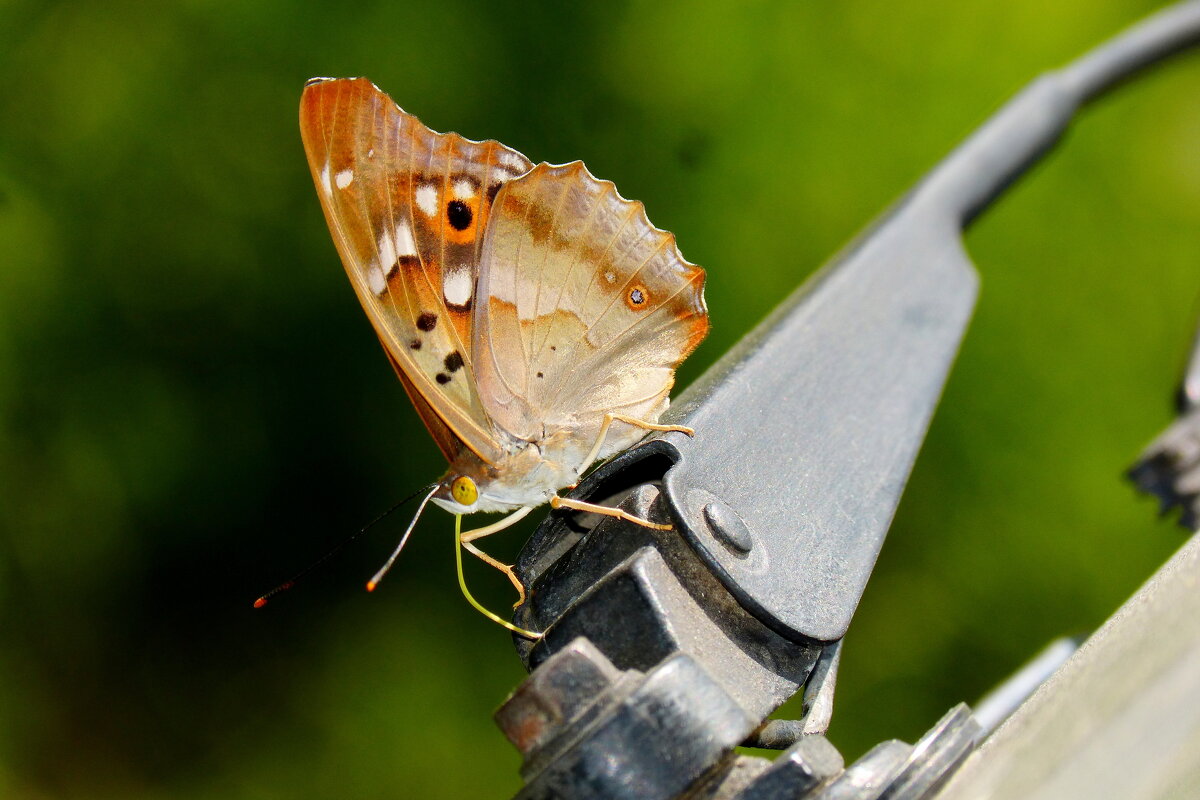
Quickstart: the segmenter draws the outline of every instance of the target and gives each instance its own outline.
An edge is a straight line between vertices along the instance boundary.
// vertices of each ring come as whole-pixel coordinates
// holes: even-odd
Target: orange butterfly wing
[[[426,127],[365,78],[312,80],[305,88],[299,113],[302,137],[319,198],[341,259],[360,301],[423,420],[450,461],[464,445],[489,464],[503,456],[474,379],[473,326],[481,247],[493,201],[503,184],[533,167],[523,155],[494,141],[475,142],[454,134],[439,134]]]
[[[676,368],[704,338],[709,326],[703,294],[705,272],[682,257],[671,234],[651,225],[640,202],[622,199],[611,182],[595,179],[579,161],[563,165],[540,164],[499,191],[484,245],[479,293],[488,302],[480,306],[475,328],[476,374],[492,421],[517,438],[536,438],[540,430],[567,429],[589,445],[595,439],[605,412],[615,412],[652,422],[664,411]],[[622,449],[645,434],[641,429],[623,427],[609,434],[604,453]]]

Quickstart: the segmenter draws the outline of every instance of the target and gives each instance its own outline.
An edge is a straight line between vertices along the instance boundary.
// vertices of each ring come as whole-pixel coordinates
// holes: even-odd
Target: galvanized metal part
[[[783,800],[793,798],[873,800],[919,800],[941,784],[973,746],[978,729],[965,706],[956,707],[913,747],[897,741],[876,748],[844,772],[839,752],[821,735],[802,736],[774,761],[736,754],[733,749],[755,723],[695,659],[678,652],[648,672],[617,669],[598,649],[582,637],[557,650],[522,684],[496,713],[496,722],[525,758],[520,772],[527,783],[517,798],[545,800],[552,798],[611,798],[721,800]]]
[[[785,750],[802,739],[827,732],[832,717],[833,701],[842,643],[840,641],[823,649],[805,684],[804,689],[803,716],[798,720],[769,719],[761,725],[743,742],[743,746],[779,750]]]
[[[980,730],[966,704],[960,704],[951,710],[927,733],[915,745],[896,776],[880,796],[880,800],[917,800],[928,796],[943,785],[973,750],[980,736]]]
[[[1193,340],[1192,348],[1177,394],[1177,404],[1181,413],[1195,408],[1200,407],[1200,327],[1199,325]]]
[[[827,787],[820,796],[821,800],[877,800],[896,777],[912,753],[912,746],[897,740],[890,740],[877,745]]]
[[[756,779],[736,795],[737,800],[786,800],[811,795],[842,773],[844,762],[839,752],[822,736],[802,737],[760,773]]]
[[[979,730],[966,706],[961,704],[951,710],[913,746],[895,740],[879,744],[820,792],[812,795],[810,800],[920,800],[929,796],[944,784],[973,749],[978,738]]]
[[[823,734],[828,730],[832,717],[834,692],[836,688],[837,672],[840,661],[842,642],[838,642],[826,647],[809,677],[804,690],[803,706],[804,714],[802,718],[804,735]]]
[[[990,691],[974,705],[973,715],[984,737],[989,735],[1061,667],[1078,649],[1082,641],[1081,637],[1063,637],[1053,641],[1001,684]]]

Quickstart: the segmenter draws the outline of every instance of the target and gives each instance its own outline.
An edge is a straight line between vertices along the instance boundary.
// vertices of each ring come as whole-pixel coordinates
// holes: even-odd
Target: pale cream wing
[[[426,127],[365,78],[313,80],[304,89],[300,113],[302,138],[319,196],[339,254],[362,305],[409,392],[443,452],[452,460],[456,454],[455,436],[486,462],[493,463],[502,455],[474,381],[472,344],[480,254],[493,200],[504,183],[532,168],[523,155],[494,141],[473,142],[455,134],[439,134]],[[433,425],[433,414],[444,426]]]
[[[596,429],[605,412],[616,412],[643,419],[654,418],[665,408],[677,365],[701,342],[709,327],[703,295],[704,271],[682,258],[672,234],[651,226],[640,203],[621,199],[611,182],[596,180],[580,162],[559,166],[543,164],[503,187],[497,196],[482,250],[475,338],[476,374],[486,411],[495,423],[515,436],[539,441],[558,428]]]

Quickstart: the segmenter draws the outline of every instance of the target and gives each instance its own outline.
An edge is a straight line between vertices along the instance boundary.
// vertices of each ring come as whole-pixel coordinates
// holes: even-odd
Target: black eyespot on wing
[[[452,200],[447,205],[447,218],[452,227],[459,231],[466,230],[472,223],[473,215],[471,210],[467,204],[460,200]]]
[[[438,373],[434,376],[437,383],[443,385],[448,383],[452,379],[450,375],[443,373]]]
[[[544,377],[543,373],[539,371],[539,372],[536,373],[536,377],[541,378],[543,378]]]
[[[444,365],[448,373],[453,373],[462,367],[464,363],[463,357],[457,350],[444,357]]]
[[[415,350],[420,350],[422,345],[422,340],[418,338],[412,340],[409,344],[410,349]]]
[[[438,319],[436,314],[428,312],[421,313],[417,320],[417,326],[419,330],[426,332],[432,331],[436,326]]]

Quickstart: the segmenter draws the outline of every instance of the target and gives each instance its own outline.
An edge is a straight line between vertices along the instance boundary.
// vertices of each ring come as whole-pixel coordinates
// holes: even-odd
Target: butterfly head
[[[468,475],[457,473],[452,471],[442,479],[432,498],[433,502],[453,514],[468,514],[481,510],[479,506],[480,494],[479,486],[474,478]]]
[[[453,514],[469,514],[479,512],[507,512],[525,506],[537,506],[546,502],[553,489],[568,482],[564,480],[546,488],[541,481],[542,476],[535,465],[532,469],[525,463],[536,458],[537,447],[533,447],[498,466],[488,465],[475,458],[461,458],[455,461],[439,483],[431,499],[434,503]]]
[[[492,484],[491,477],[485,468],[475,473],[465,469],[451,469],[438,485],[437,491],[433,493],[432,501],[451,513],[474,513],[478,511],[509,511],[514,505],[491,495],[487,490]]]

